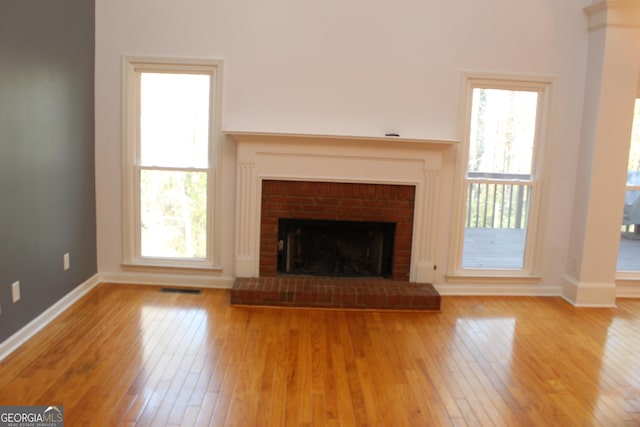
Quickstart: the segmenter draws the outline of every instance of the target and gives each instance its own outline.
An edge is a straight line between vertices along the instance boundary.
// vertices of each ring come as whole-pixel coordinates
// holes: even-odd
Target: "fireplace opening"
[[[394,237],[397,223],[296,219],[278,219],[278,248],[277,271],[281,274],[300,274],[332,276],[392,277]]]

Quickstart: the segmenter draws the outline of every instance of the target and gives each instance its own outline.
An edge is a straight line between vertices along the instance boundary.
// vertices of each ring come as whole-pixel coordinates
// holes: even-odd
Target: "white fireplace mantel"
[[[223,130],[222,133],[235,139],[236,141],[259,140],[266,142],[270,140],[276,139],[283,142],[294,142],[302,140],[329,141],[334,141],[343,143],[369,143],[386,145],[390,144],[399,143],[446,146],[458,144],[457,140],[422,139],[418,138],[407,138],[391,136],[373,136],[351,135],[316,134],[300,133],[268,132]]]
[[[429,283],[433,282],[433,275],[437,212],[443,151],[455,145],[458,141],[412,139],[393,137],[373,137],[233,131],[222,132],[237,142],[237,190],[235,276],[240,277],[255,277],[259,275],[261,192],[263,180],[283,180],[413,185],[416,189],[410,278],[412,282]]]

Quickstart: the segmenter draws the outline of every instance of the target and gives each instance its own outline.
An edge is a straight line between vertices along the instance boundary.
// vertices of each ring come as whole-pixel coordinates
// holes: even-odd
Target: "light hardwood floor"
[[[578,309],[557,298],[499,297],[443,297],[441,312],[372,312],[230,307],[228,290],[205,290],[199,295],[163,293],[155,287],[101,284],[0,364],[0,405],[64,405],[66,425],[182,425],[301,426],[305,425],[380,426],[627,426],[640,425],[640,300],[619,300],[617,309]]]

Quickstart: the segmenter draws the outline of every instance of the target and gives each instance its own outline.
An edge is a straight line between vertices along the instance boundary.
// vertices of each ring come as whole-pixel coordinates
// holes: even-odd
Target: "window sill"
[[[522,274],[497,274],[489,275],[467,274],[447,274],[445,277],[447,283],[479,284],[538,284],[541,280],[542,277]]]
[[[122,263],[121,266],[124,271],[149,272],[178,273],[213,273],[218,274],[222,273],[222,267],[218,266],[178,265],[155,263]]]

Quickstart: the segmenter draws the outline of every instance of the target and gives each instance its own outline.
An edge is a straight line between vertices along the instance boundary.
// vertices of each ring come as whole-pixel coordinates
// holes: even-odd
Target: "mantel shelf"
[[[408,138],[389,136],[371,136],[349,135],[316,134],[296,133],[274,132],[245,131],[229,130],[222,130],[223,134],[231,137],[240,142],[250,141],[255,142],[264,142],[277,141],[281,142],[307,140],[344,142],[359,143],[402,143],[431,145],[448,146],[456,145],[460,142],[455,140]]]

